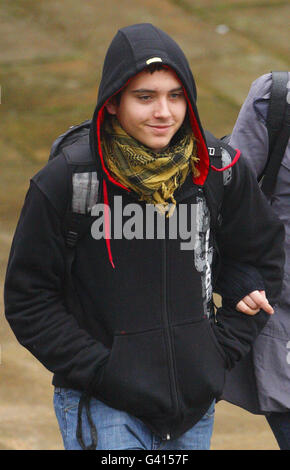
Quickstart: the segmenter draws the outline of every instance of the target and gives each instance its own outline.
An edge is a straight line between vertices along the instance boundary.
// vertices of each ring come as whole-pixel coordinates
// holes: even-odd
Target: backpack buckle
[[[66,241],[67,245],[69,248],[73,248],[76,244],[78,239],[78,232],[77,232],[70,230],[67,232]]]

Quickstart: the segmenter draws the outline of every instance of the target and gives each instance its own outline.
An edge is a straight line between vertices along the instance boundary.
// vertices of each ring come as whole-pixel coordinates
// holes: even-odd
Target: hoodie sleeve
[[[271,305],[275,308],[282,285],[284,258],[283,242],[284,238],[284,227],[268,204],[257,183],[255,175],[246,162],[242,156],[232,168],[232,179],[229,185],[224,188],[224,197],[221,212],[221,225],[217,237],[221,260],[231,260],[231,263],[240,263],[252,265],[256,269],[264,281],[266,294]],[[218,339],[228,354],[230,368],[248,352],[254,340],[268,321],[269,315],[262,310],[254,316],[249,316],[237,311],[228,303],[224,301],[222,306],[217,312],[214,328]]]
[[[26,197],[14,237],[9,258],[4,289],[5,311],[6,317],[18,341],[26,348],[48,369],[54,373],[60,373],[66,376],[69,383],[79,389],[84,390],[88,389],[92,380],[97,380],[99,368],[105,361],[109,354],[108,349],[102,344],[93,339],[87,332],[79,327],[74,317],[67,312],[64,300],[63,289],[65,274],[65,242],[62,233],[60,219],[54,208],[36,184],[32,181]]]
[[[225,303],[232,308],[235,308],[238,302],[242,300],[247,295],[256,290],[265,290],[265,287],[263,279],[259,271],[252,266],[244,263],[233,263],[224,259],[221,266],[215,286],[215,292],[221,295]]]

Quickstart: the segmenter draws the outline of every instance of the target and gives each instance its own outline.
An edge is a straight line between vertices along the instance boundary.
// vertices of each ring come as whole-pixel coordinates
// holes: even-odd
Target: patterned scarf
[[[125,132],[115,117],[106,119],[102,138],[102,149],[107,167],[113,176],[121,183],[135,192],[140,196],[140,200],[144,200],[149,204],[155,204],[159,212],[163,214],[167,212],[167,218],[172,215],[176,205],[176,202],[173,195],[176,189],[182,185],[186,178],[190,169],[195,177],[199,175],[194,163],[198,161],[196,155],[196,148],[193,135],[184,131],[183,127],[178,133],[178,139],[168,145],[163,151],[158,153],[143,145]],[[172,203],[171,208],[168,202]]]

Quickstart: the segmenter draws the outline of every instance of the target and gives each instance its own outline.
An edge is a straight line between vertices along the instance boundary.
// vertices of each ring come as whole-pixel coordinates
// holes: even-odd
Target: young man
[[[269,302],[274,304],[281,286],[283,227],[262,198],[254,176],[236,151],[227,146],[216,160],[226,163],[223,175],[211,166],[208,149],[220,152],[222,143],[209,134],[206,142],[197,111],[195,83],[187,61],[181,49],[168,35],[150,24],[138,24],[121,29],[114,38],[106,55],[96,108],[90,129],[89,144],[85,139],[65,149],[32,179],[14,239],[8,266],[5,290],[6,315],[19,341],[35,355],[54,374],[55,408],[66,449],[209,449],[215,401],[222,393],[226,368],[230,368],[248,352],[254,339],[270,317],[263,311],[252,317],[244,315],[225,302],[214,321],[212,302],[213,271],[218,251],[223,261],[252,264],[263,277]],[[83,199],[71,195],[72,187],[84,188],[84,182],[96,180],[95,191],[81,193],[91,201],[90,213],[81,215],[90,228],[77,243],[71,273],[74,287],[66,297],[66,251],[63,227],[67,206],[82,207]],[[84,162],[77,175],[72,171],[76,157]],[[89,157],[93,159],[89,173],[85,165]],[[184,243],[187,233],[195,237]],[[253,285],[238,300],[258,286]],[[103,217],[98,217],[101,204]]]
[[[253,354],[245,358],[238,367],[229,374],[224,396],[230,401],[245,408],[253,413],[265,414],[277,440],[281,450],[290,450],[290,285],[289,281],[290,275],[290,146],[288,141],[277,178],[274,192],[269,199],[269,203],[284,224],[286,232],[285,245],[285,253],[286,257],[282,293],[275,309],[275,315],[271,318],[253,345]],[[272,73],[261,76],[253,82],[248,95],[241,109],[230,139],[230,144],[241,149],[245,158],[258,178],[263,175],[267,162],[269,137],[266,124],[272,83]],[[289,107],[290,81],[290,74],[288,71],[288,91],[285,90],[285,96]],[[255,309],[255,301],[250,306]]]

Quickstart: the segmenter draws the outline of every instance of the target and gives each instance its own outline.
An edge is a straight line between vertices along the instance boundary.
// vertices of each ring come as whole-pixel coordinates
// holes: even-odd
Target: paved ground
[[[231,1],[191,0],[130,0],[98,2],[27,0],[2,0],[0,16],[0,41],[1,88],[0,125],[0,284],[2,292],[4,274],[12,235],[30,178],[46,161],[49,147],[54,138],[73,123],[78,123],[91,115],[96,97],[96,84],[100,74],[105,51],[112,37],[119,27],[138,22],[151,22],[165,30],[175,38],[185,50],[198,83],[198,104],[204,126],[220,136],[229,132],[250,84],[256,77],[273,69],[289,69],[289,36],[287,25],[289,14],[289,2],[272,0],[267,2],[260,0]],[[1,322],[0,449],[61,449],[62,445],[52,409],[52,396],[51,377],[29,353],[17,343],[2,315]],[[254,416],[222,401],[217,407],[215,428],[212,443],[212,449],[277,449],[277,445],[263,417]],[[3,302],[0,307],[3,312]]]

